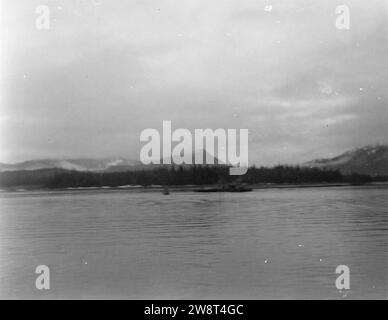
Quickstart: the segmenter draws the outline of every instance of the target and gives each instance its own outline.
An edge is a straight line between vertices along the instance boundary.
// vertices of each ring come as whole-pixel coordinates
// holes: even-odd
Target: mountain
[[[161,164],[156,164],[144,165],[141,161],[122,158],[105,158],[99,159],[81,158],[79,159],[47,159],[33,160],[12,164],[0,163],[0,172],[9,171],[18,171],[29,170],[27,171],[46,169],[60,169],[80,171],[109,172],[123,172],[127,171],[150,170],[164,165],[165,161],[161,160]],[[203,150],[197,150],[191,154],[192,162],[194,165],[196,154],[203,152],[204,163],[207,159],[212,159],[216,165],[217,164],[221,163],[216,157]],[[174,156],[172,166],[175,166],[176,159]],[[189,165],[183,164],[184,167]]]
[[[332,158],[313,160],[303,164],[303,166],[313,167],[338,170],[343,174],[352,174],[350,173],[366,174],[372,176],[388,176],[388,145],[377,145],[373,146],[367,146],[351,150]]]
[[[189,153],[189,158],[191,158],[191,164],[189,164],[184,163],[181,165],[185,166],[189,166],[192,164],[201,165],[201,164],[206,165],[206,164],[213,165],[220,165],[225,164],[215,156],[212,154],[203,149],[198,149],[200,150],[193,150],[190,155]],[[173,165],[179,162],[180,158],[180,157],[171,155],[172,165]],[[160,160],[162,164],[166,163],[168,158],[165,158]],[[202,156],[202,163],[196,163],[196,159],[201,159]]]
[[[129,167],[142,165],[140,161],[129,160],[122,158],[114,158],[94,159],[82,158],[80,159],[49,159],[33,160],[12,164],[8,164],[0,163],[0,172],[7,171],[33,170],[46,169],[61,169],[81,171],[104,171],[108,170],[113,172],[115,168]]]

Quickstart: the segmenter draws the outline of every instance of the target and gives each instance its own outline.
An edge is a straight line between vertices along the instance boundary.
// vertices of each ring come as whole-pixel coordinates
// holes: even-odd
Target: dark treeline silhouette
[[[245,175],[239,176],[230,176],[228,166],[203,166],[193,165],[191,166],[161,166],[151,170],[132,171],[122,172],[87,172],[71,171],[59,169],[46,169],[30,171],[26,171],[4,172],[0,173],[0,186],[4,188],[11,188],[21,186],[35,188],[101,187],[106,186],[114,187],[126,185],[139,185],[143,186],[158,185],[205,185],[216,184],[221,181],[226,182],[230,182],[237,181],[251,184],[266,183],[274,183],[278,184],[285,183],[291,184],[314,183],[351,183],[358,184],[372,182],[371,176],[355,174],[343,176],[339,171],[293,166],[278,166],[271,168],[259,167],[261,168],[250,167]]]

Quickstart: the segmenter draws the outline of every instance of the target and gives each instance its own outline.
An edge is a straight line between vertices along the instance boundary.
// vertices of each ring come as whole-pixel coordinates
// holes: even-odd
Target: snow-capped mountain
[[[9,171],[35,170],[44,169],[60,169],[80,171],[90,171],[113,172],[120,172],[142,170],[150,170],[162,166],[167,162],[162,159],[160,160],[160,164],[154,164],[146,165],[139,161],[122,158],[106,158],[100,159],[81,158],[77,159],[47,159],[33,160],[12,164],[8,164],[0,163],[0,172]],[[198,150],[190,155],[193,164],[195,163],[195,159],[198,153],[203,152],[203,161],[211,159],[213,160],[214,164],[220,164],[220,161],[214,156],[202,150]],[[176,165],[177,157],[172,157],[172,165]]]
[[[361,174],[367,174],[371,176],[388,176],[388,145],[376,145],[374,146],[366,146],[361,148],[357,148],[346,152],[333,158],[321,159],[310,161],[304,164],[304,166],[333,169],[339,170],[344,174],[358,173]]]
[[[33,160],[12,164],[8,164],[0,163],[0,171],[9,171],[32,170],[54,168],[70,170],[83,171],[103,171],[108,170],[112,171],[116,168],[123,167],[128,167],[141,165],[140,161],[131,160],[122,158],[115,158],[93,159],[82,158],[80,159],[49,159]]]

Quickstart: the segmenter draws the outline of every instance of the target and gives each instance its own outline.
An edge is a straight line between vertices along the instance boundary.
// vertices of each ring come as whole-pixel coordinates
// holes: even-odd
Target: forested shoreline
[[[205,166],[193,165],[191,166],[162,166],[149,170],[145,170],[118,172],[84,172],[59,169],[45,169],[29,171],[9,171],[0,173],[0,187],[7,189],[18,187],[39,188],[46,188],[51,189],[75,187],[100,187],[104,186],[115,187],[129,185],[149,186],[154,185],[174,185],[178,186],[189,185],[208,185],[222,183],[238,182],[252,184],[268,183],[279,184],[333,183],[345,183],[360,184],[375,181],[387,181],[386,177],[373,177],[358,174],[344,175],[339,171],[295,166],[276,166],[271,168],[261,167],[250,167],[245,175],[239,176],[229,176],[229,166]]]

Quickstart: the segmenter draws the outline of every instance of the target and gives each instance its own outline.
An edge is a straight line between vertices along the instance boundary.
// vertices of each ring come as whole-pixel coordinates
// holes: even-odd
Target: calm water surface
[[[35,193],[0,193],[0,298],[65,298],[198,299],[216,298],[223,299],[315,298],[324,299],[363,298],[388,298],[387,268],[388,264],[388,187],[358,187],[255,190],[249,193],[214,193],[174,192],[166,197],[158,192],[120,191],[99,191]],[[35,290],[35,266],[49,265],[51,273],[51,289],[44,291]],[[335,286],[335,267],[342,264],[350,266],[350,290],[339,292]]]

